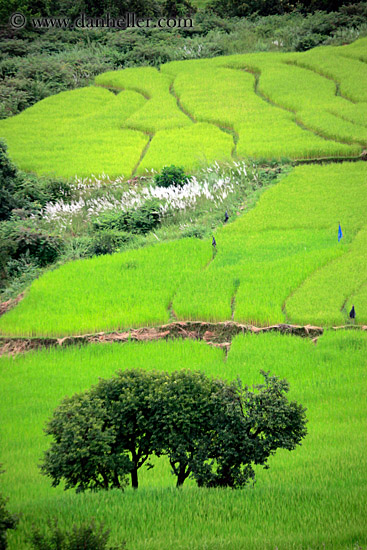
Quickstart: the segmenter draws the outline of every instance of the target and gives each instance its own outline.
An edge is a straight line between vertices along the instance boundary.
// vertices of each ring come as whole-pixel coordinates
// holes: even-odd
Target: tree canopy
[[[94,489],[125,488],[129,474],[132,487],[138,488],[138,471],[144,464],[151,468],[149,460],[152,456],[167,455],[179,488],[190,475],[202,487],[242,487],[255,477],[253,465],[267,466],[267,460],[279,448],[293,450],[306,434],[306,409],[295,402],[289,402],[286,395],[289,390],[288,382],[261,371],[265,382],[253,387],[243,386],[239,380],[229,383],[224,380],[207,376],[202,372],[183,370],[170,373],[135,369],[119,372],[109,380],[102,379],[88,391],[64,399],[54,412],[45,430],[54,440],[45,454],[41,467],[42,473],[50,477],[54,487],[64,480],[66,489],[74,487],[78,490]]]

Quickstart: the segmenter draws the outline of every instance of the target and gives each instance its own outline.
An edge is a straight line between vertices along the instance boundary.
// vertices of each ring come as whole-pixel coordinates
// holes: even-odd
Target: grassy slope
[[[0,333],[11,335],[61,335],[163,323],[169,320],[169,306],[172,301],[175,314],[182,319],[226,320],[231,318],[231,301],[236,291],[234,319],[264,324],[294,320],[301,323],[339,324],[346,321],[345,301],[356,292],[360,292],[359,303],[363,303],[367,273],[364,232],[367,194],[366,189],[366,163],[358,163],[300,166],[277,185],[263,194],[257,206],[247,214],[217,232],[217,253],[213,261],[211,241],[187,239],[118,254],[73,262],[47,273],[33,283],[25,299],[14,309],[0,319]],[[366,309],[357,307],[357,323],[367,322]],[[339,220],[345,234],[341,242],[336,241]]]
[[[112,529],[111,543],[126,538],[129,549],[243,549],[247,548],[262,549],[345,549],[367,544],[365,518],[366,502],[366,399],[367,338],[365,334],[353,332],[324,334],[316,348],[309,340],[272,334],[236,338],[226,363],[221,351],[196,342],[181,342],[95,346],[79,349],[53,350],[0,360],[1,378],[1,418],[2,460],[7,471],[3,478],[3,490],[10,498],[10,509],[23,513],[19,530],[10,536],[10,550],[24,548],[23,537],[33,523],[43,526],[47,518],[57,515],[62,526],[94,516]],[[292,452],[280,452],[270,460],[270,471],[258,470],[258,484],[243,491],[221,490],[199,490],[189,483],[179,493],[173,488],[174,480],[165,461],[161,460],[152,471],[141,472],[141,489],[135,495],[132,491],[77,495],[72,491],[64,493],[62,488],[52,489],[48,480],[39,475],[37,464],[47,443],[41,429],[52,410],[63,396],[88,387],[100,376],[108,376],[118,369],[127,367],[171,369],[187,367],[230,378],[240,375],[243,381],[251,384],[259,381],[259,369],[269,370],[288,379],[291,386],[290,398],[303,403],[307,408],[309,434],[300,448]]]
[[[358,156],[367,143],[367,125],[362,121],[366,111],[367,67],[361,59],[367,50],[367,39],[361,39],[354,44],[340,47],[322,47],[303,53],[269,53],[247,54],[198,60],[173,62],[161,66],[161,71],[151,67],[130,68],[101,74],[94,79],[97,86],[66,92],[47,98],[18,115],[0,122],[0,135],[8,141],[10,155],[23,169],[69,177],[74,175],[85,176],[95,172],[129,176],[136,170],[140,173],[153,168],[157,170],[170,163],[185,165],[187,169],[217,159],[229,159],[233,156],[264,158],[306,158]],[[116,96],[99,86],[109,87],[121,92]],[[227,133],[225,129],[233,131],[235,140]]]

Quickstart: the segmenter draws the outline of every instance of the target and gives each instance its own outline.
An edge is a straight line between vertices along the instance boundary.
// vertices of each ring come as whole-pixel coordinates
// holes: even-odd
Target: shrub
[[[90,255],[96,255],[111,254],[118,251],[123,245],[131,240],[131,235],[125,231],[121,231],[117,229],[106,229],[99,231],[94,235],[92,240],[90,244],[89,251]]]
[[[4,141],[0,140],[0,220],[9,219],[12,209],[17,207],[18,203],[15,197],[17,170],[14,164],[10,160],[7,155],[7,148]]]
[[[125,547],[125,543],[113,548],[107,547],[110,531],[104,529],[104,525],[96,526],[93,520],[89,523],[85,523],[79,526],[74,524],[69,531],[59,528],[56,519],[54,522],[50,522],[48,526],[48,531],[42,533],[40,529],[34,527],[31,534],[30,541],[31,547],[35,550],[119,550]]]
[[[160,224],[160,202],[156,199],[152,199],[144,202],[143,205],[136,209],[131,209],[127,211],[118,212],[114,211],[106,212],[102,214],[92,222],[92,226],[95,231],[115,230],[140,234],[146,234]]]
[[[30,220],[13,219],[0,224],[0,265],[5,266],[10,259],[18,259],[25,255],[35,260],[38,265],[42,267],[54,262],[62,252],[63,244],[62,238],[37,227],[35,223]]]
[[[304,36],[300,37],[293,42],[293,47],[295,51],[305,51],[315,47],[320,44],[325,40],[326,36],[316,33],[309,33]]]
[[[5,550],[7,547],[7,531],[15,529],[18,522],[16,516],[10,514],[6,507],[6,501],[0,494],[0,550]]]
[[[181,238],[194,238],[203,239],[209,230],[204,226],[202,225],[198,225],[196,226],[189,227],[184,229],[181,234]]]
[[[168,187],[172,185],[174,186],[181,187],[185,185],[189,181],[189,177],[185,173],[183,167],[178,167],[171,165],[172,166],[167,166],[163,168],[160,174],[156,174],[155,178],[155,182],[157,186],[164,187]]]
[[[16,528],[18,522],[18,518],[14,515],[9,512],[6,507],[7,500],[0,494],[0,550],[6,550],[7,546],[7,531],[12,530]],[[1,470],[0,473],[4,473]]]

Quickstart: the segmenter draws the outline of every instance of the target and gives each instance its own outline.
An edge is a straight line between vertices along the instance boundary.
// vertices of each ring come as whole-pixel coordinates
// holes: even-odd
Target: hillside
[[[366,296],[367,264],[366,251],[367,168],[364,162],[298,167],[278,184],[263,195],[255,209],[216,232],[217,252],[214,258],[210,240],[183,239],[117,254],[68,263],[57,270],[50,271],[34,282],[23,301],[14,309],[0,319],[1,334],[25,336],[38,336],[78,334],[165,323],[169,321],[171,307],[176,318],[216,321],[232,319],[264,325],[288,321],[304,324],[338,325],[346,323],[349,304],[354,303],[358,312],[358,323],[367,323],[367,313],[363,306]],[[345,236],[339,244],[336,234],[340,220]]]
[[[8,534],[9,550],[28,550],[32,527],[44,529],[50,520],[67,529],[94,519],[110,530],[110,544],[132,550],[358,550],[367,548],[366,509],[367,461],[366,457],[367,287],[367,165],[364,152],[367,142],[367,38],[346,46],[316,48],[303,53],[261,53],[172,62],[153,67],[130,68],[100,74],[91,86],[50,96],[11,118],[0,120],[0,136],[6,138],[11,158],[25,171],[79,179],[46,195],[40,208],[35,192],[25,210],[10,204],[8,217],[3,222],[2,242],[14,250],[5,267],[14,269],[30,261],[31,247],[76,245],[72,253],[33,267],[33,282],[0,318],[0,392],[1,492],[9,499],[8,508],[21,517],[18,528]],[[198,487],[191,478],[177,490],[168,459],[159,452],[139,470],[139,490],[64,491],[64,481],[56,488],[37,468],[51,440],[44,435],[45,424],[60,401],[123,369],[168,370],[191,369],[251,386],[261,381],[260,369],[286,379],[290,385],[289,399],[307,408],[307,436],[294,451],[279,450],[269,461],[270,470],[256,463],[256,482],[241,489]],[[155,331],[161,341],[133,342],[132,328],[157,326],[178,321],[234,321],[252,325],[252,334],[231,334],[220,346],[207,325],[205,335],[186,331]],[[154,188],[153,177],[126,179],[169,164],[197,170],[183,187]],[[151,199],[157,223],[141,234],[114,225],[127,208],[138,216]],[[102,234],[126,239],[116,247],[113,240],[108,252],[86,253],[91,241]],[[13,188],[38,186],[8,162],[5,169]],[[291,324],[319,326],[292,334],[270,333],[272,324]],[[18,239],[30,243],[27,253],[16,258]],[[170,212],[165,197],[181,206]],[[115,344],[103,332],[121,331],[115,335]],[[109,178],[93,179],[90,175],[104,172]],[[90,334],[88,340],[63,337]],[[354,304],[357,317],[351,321],[350,310]]]
[[[20,168],[41,174],[48,173],[68,177],[105,173],[110,176],[140,174],[152,169],[159,170],[165,165],[178,164],[188,169],[211,161],[245,157],[306,159],[328,157],[358,157],[367,143],[367,67],[367,39],[363,38],[347,46],[316,48],[303,53],[275,53],[239,55],[199,60],[172,62],[161,66],[159,70],[147,66],[104,73],[96,77],[94,86],[61,93],[47,98],[14,117],[0,121],[0,135],[8,141],[10,155]]]

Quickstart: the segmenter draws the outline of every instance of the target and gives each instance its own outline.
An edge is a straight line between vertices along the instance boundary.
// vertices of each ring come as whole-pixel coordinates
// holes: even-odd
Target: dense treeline
[[[18,33],[5,26],[0,37],[0,118],[5,118],[18,113],[44,98],[62,91],[89,85],[96,75],[105,71],[140,65],[158,66],[169,61],[183,59],[205,58],[223,55],[260,51],[301,51],[323,44],[340,44],[353,41],[367,32],[367,2],[342,7],[336,12],[316,12],[305,15],[301,9],[279,16],[276,10],[266,9],[275,15],[263,16],[256,14],[247,17],[248,4],[231,4],[231,0],[213,0],[215,4],[209,9],[198,11],[193,17],[193,28],[167,29],[131,29],[120,31],[101,29],[35,31],[26,29]],[[17,9],[25,12],[32,9],[34,13],[42,13],[44,8],[43,4],[32,3],[32,8],[25,3],[24,7],[17,4]],[[0,20],[6,22],[8,12],[16,8],[10,4],[0,9]],[[51,2],[46,11],[50,13],[61,13],[56,5],[51,9]],[[85,7],[86,13],[98,13],[97,7],[90,8]],[[172,0],[167,0],[167,10],[172,12],[173,8],[169,6]],[[82,9],[79,3],[69,10]],[[66,10],[68,3],[62,3]]]
[[[75,17],[84,12],[89,16],[99,17],[108,13],[115,17],[130,11],[142,16],[181,15],[196,11],[195,6],[201,2],[185,0],[46,0],[12,0],[0,6],[0,19],[5,22],[11,13],[19,11],[29,16],[46,16],[65,15],[71,17]],[[354,0],[301,0],[297,2],[286,0],[210,0],[205,2],[205,10],[223,13],[227,16],[245,16],[253,14],[268,15],[289,13],[298,8],[304,13],[312,13],[318,10],[329,12],[336,11],[343,7],[355,4]]]

